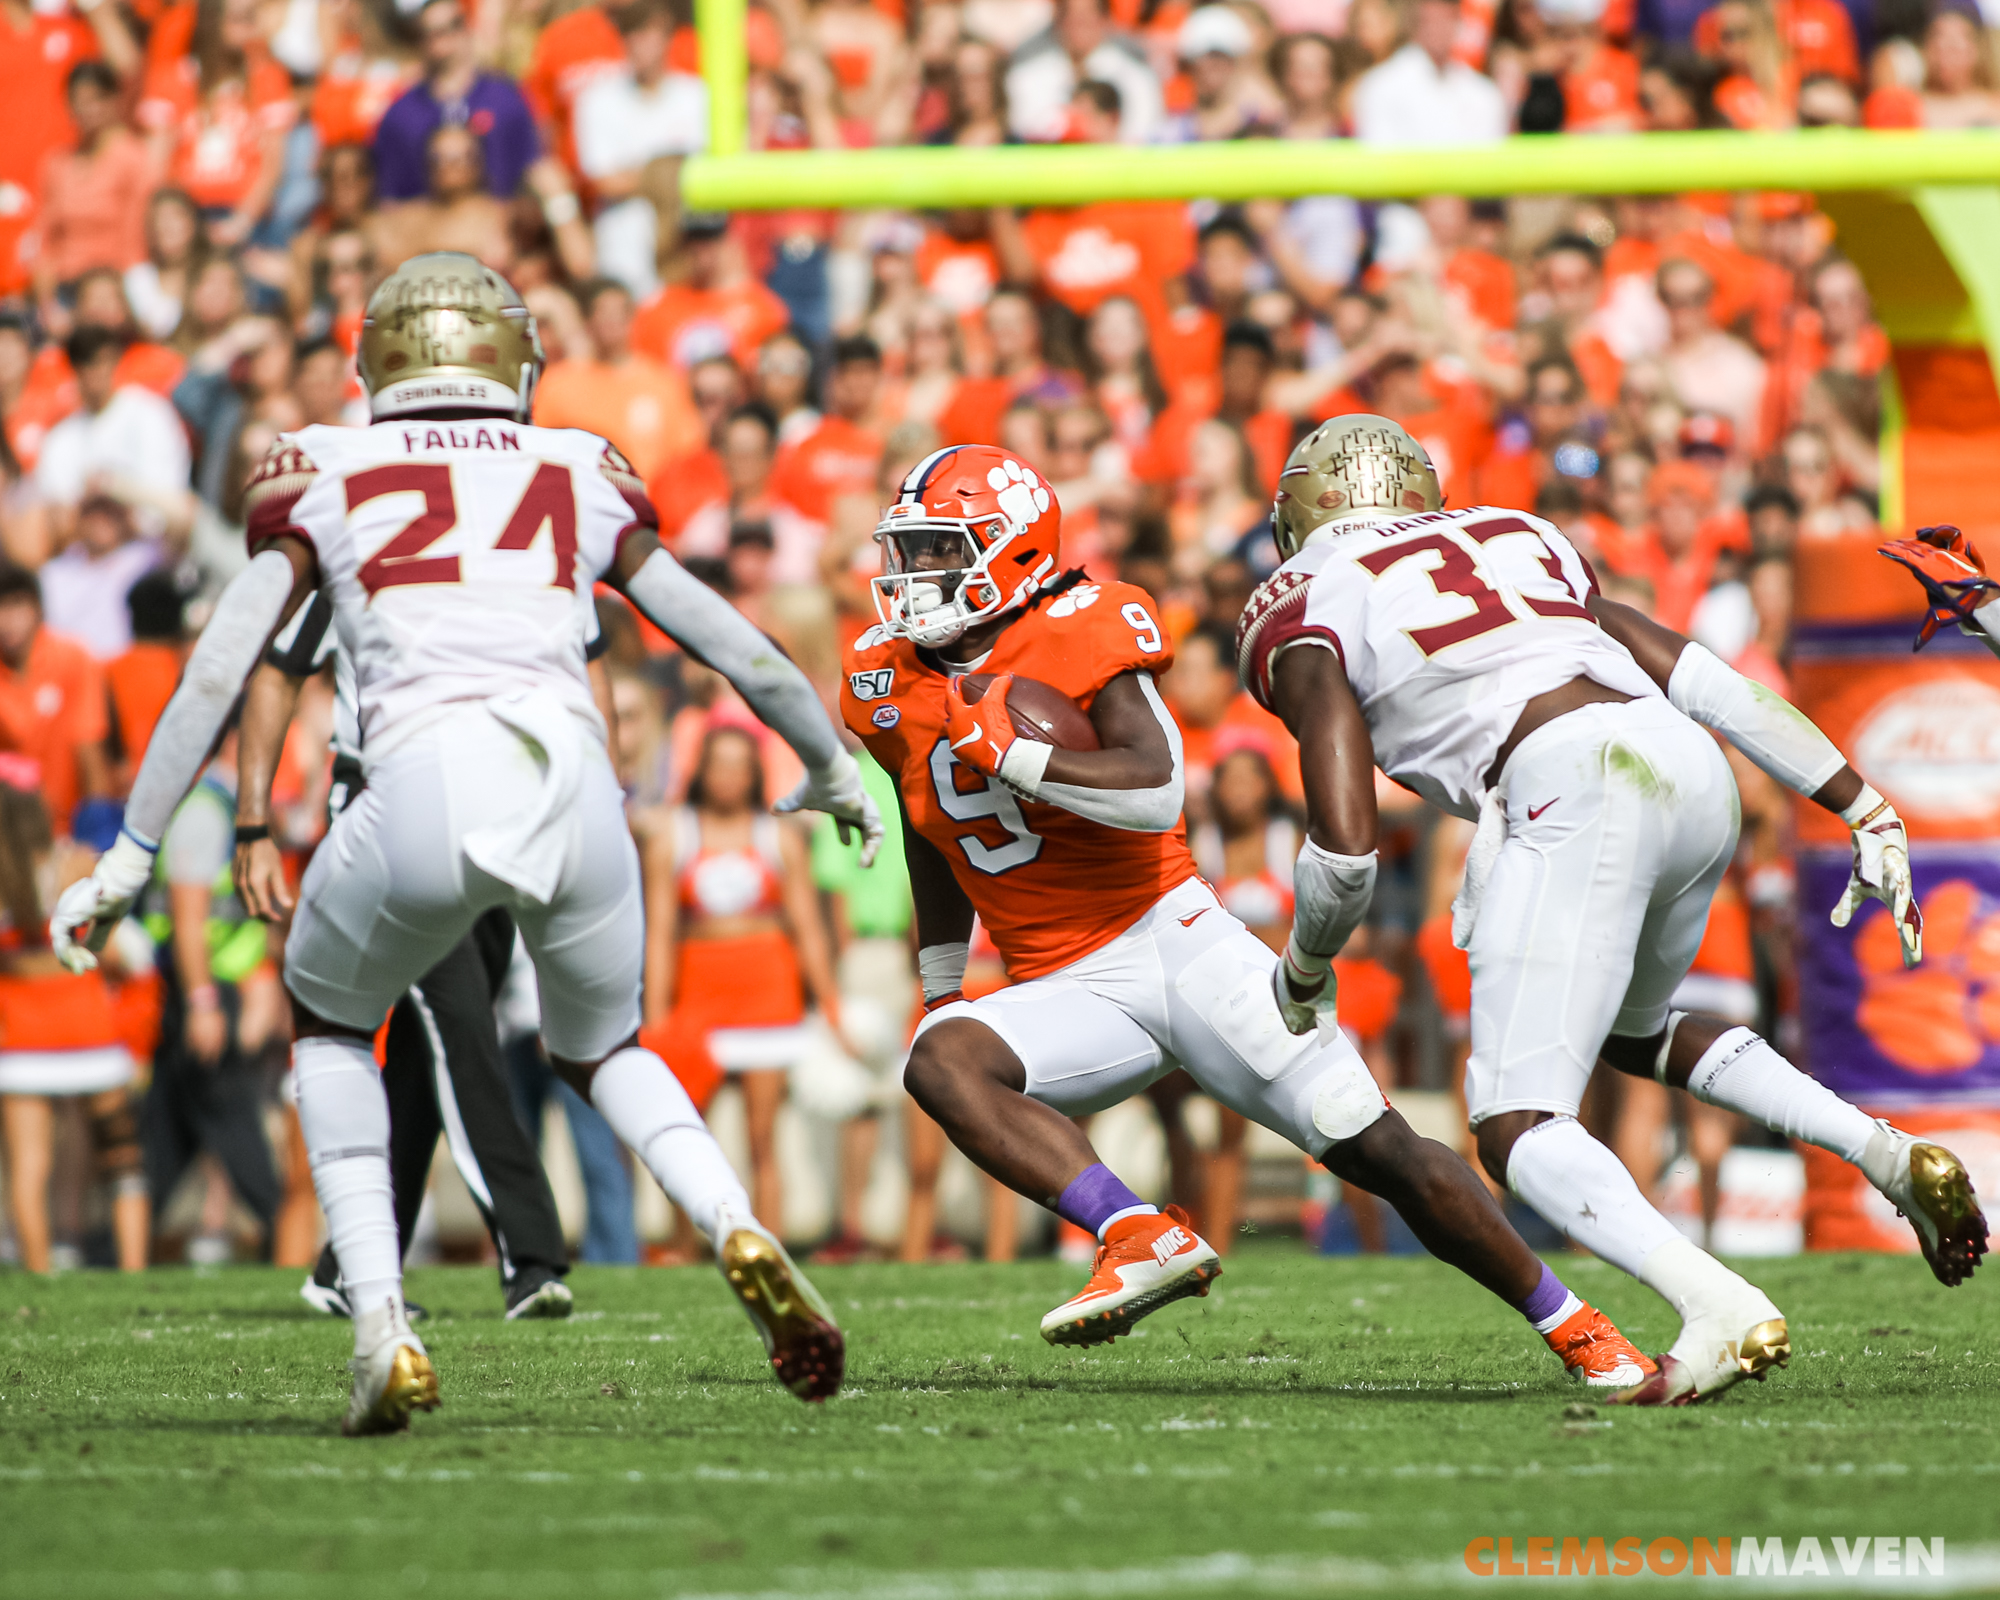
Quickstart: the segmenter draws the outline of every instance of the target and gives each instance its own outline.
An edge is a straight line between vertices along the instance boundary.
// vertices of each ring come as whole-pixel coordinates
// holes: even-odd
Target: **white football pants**
[[[573,801],[552,816],[550,847],[561,857],[552,895],[545,904],[470,862],[465,837],[529,815],[540,801],[547,767],[534,746],[479,705],[469,703],[410,735],[372,767],[363,793],[339,815],[306,872],[286,953],[285,980],[292,993],[315,1014],[346,1027],[373,1031],[401,995],[450,951],[485,910],[502,905],[514,916],[539,978],[542,1034],[553,1057],[595,1063],[625,1042],[638,1028],[643,929],[639,865],[615,776],[598,737],[582,736],[579,784]]]
[[[1472,974],[1471,1047],[1465,1089],[1472,1126],[1500,1112],[1531,1110],[1574,1115],[1606,1036],[1650,1037],[1666,1025],[1670,1002],[1701,942],[1712,897],[1734,853],[1740,821],[1739,799],[1726,760],[1711,735],[1660,698],[1586,706],[1547,723],[1521,741],[1504,770],[1509,831],[1486,886],[1468,952]]]
[[[1164,895],[1133,927],[1069,967],[972,1001],[942,1007],[926,1016],[917,1037],[946,1020],[969,1017],[996,1033],[1024,1065],[1027,1095],[1071,1116],[1097,1111],[1130,1097],[1179,1065],[1217,1101],[1286,1137],[1317,1159],[1334,1143],[1357,1135],[1380,1118],[1387,1104],[1357,1052],[1338,1028],[1295,1037],[1283,1027],[1272,988],[1275,954],[1222,906],[1206,883],[1193,877]]]

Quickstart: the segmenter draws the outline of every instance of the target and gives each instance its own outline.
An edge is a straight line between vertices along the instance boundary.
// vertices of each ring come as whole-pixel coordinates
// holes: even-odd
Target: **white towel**
[[[1461,951],[1468,949],[1475,929],[1479,909],[1493,865],[1507,837],[1507,801],[1504,782],[1486,791],[1475,835],[1469,848],[1461,887],[1452,905],[1452,943]]]
[[[566,856],[583,769],[582,727],[552,691],[538,688],[486,701],[488,712],[525,741],[545,767],[537,800],[514,819],[467,833],[463,843],[464,854],[473,864],[540,904],[548,904],[556,892]]]

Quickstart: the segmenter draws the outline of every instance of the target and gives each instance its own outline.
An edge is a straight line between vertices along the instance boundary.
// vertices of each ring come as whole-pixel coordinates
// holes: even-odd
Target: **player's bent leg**
[[[945,1006],[927,1018],[914,1043],[904,1079],[913,1096],[972,1160],[1002,1182],[1052,1209],[1099,1239],[1090,1278],[1079,1292],[1042,1318],[1041,1335],[1052,1344],[1093,1345],[1127,1334],[1142,1317],[1188,1295],[1204,1295],[1220,1270],[1220,1259],[1177,1206],[1163,1213],[1141,1199],[1103,1165],[1072,1117],[1127,1099],[1169,1069],[1165,1057],[1148,1032],[1112,1002],[1069,979],[1036,980],[975,1001]]]
[[[1952,1287],[1972,1276],[1988,1247],[1988,1228],[1964,1164],[1946,1147],[1901,1131],[1885,1120],[1873,1119],[1792,1065],[1750,1029],[1702,1014],[1673,1013],[1664,1028],[1645,1037],[1614,1034],[1606,1043],[1602,1057],[1618,1070],[1687,1089],[1694,1099],[1743,1114],[1793,1139],[1816,1145],[1855,1165],[1912,1225],[1925,1259],[1940,1282]]]
[[[755,1219],[747,1192],[686,1092],[660,1056],[638,1045],[635,1036],[597,1063],[580,1063],[551,1052],[555,1069],[594,1106],[673,1200],[712,1241],[718,1268],[757,1331],[779,1383],[805,1402],[823,1401],[838,1392],[844,1372],[844,1340],[830,1307],[792,1260],[775,1234]]]
[[[1569,1114],[1521,1110],[1485,1117],[1478,1128],[1481,1159],[1516,1196],[1559,1227],[1575,1243],[1639,1279],[1665,1298],[1682,1318],[1682,1330],[1655,1373],[1627,1397],[1634,1404],[1676,1404],[1713,1395],[1746,1377],[1761,1377],[1790,1358],[1789,1339],[1783,1315],[1764,1293],[1687,1240],[1647,1201],[1624,1165]]]
[[[1655,1364],[1626,1339],[1609,1319],[1572,1293],[1517,1234],[1487,1189],[1460,1156],[1441,1143],[1420,1137],[1390,1108],[1360,1134],[1331,1145],[1321,1160],[1333,1174],[1374,1194],[1391,1204],[1433,1256],[1454,1266],[1523,1314],[1563,1363],[1567,1375],[1593,1389],[1626,1390],[1642,1383],[1657,1370]]]
[[[402,1431],[414,1410],[434,1410],[439,1404],[438,1379],[424,1345],[411,1329],[402,1303],[400,1253],[388,1164],[389,1112],[368,1034],[331,1023],[295,1000],[293,1063],[299,1116],[317,1193],[346,1286],[355,1332],[352,1393],[341,1431],[349,1436]]]

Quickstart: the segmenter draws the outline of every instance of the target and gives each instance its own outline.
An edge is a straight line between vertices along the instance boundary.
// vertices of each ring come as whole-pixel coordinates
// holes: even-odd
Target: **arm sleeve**
[[[646,617],[693,655],[729,680],[762,720],[782,736],[810,771],[824,769],[845,751],[813,685],[776,644],[753,625],[722,596],[698,580],[663,550],[655,550],[626,584],[625,592]]]
[[[1668,699],[1678,710],[1721,736],[1775,780],[1809,799],[1846,765],[1844,756],[1805,715],[1771,690],[1735,672],[1701,644],[1690,642],[1683,648],[1668,682]]]
[[[222,592],[209,623],[190,656],[181,683],[159,720],[132,788],[126,811],[126,829],[148,846],[159,841],[176,808],[197,779],[229,715],[230,709],[283,613],[294,582],[291,561],[278,551],[261,552]]]

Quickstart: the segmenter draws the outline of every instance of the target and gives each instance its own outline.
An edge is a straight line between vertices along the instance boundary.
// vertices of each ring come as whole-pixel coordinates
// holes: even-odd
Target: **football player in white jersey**
[[[1711,897],[1735,850],[1740,816],[1734,784],[1710,729],[1779,781],[1842,817],[1853,831],[1854,871],[1833,919],[1840,926],[1870,897],[1889,906],[1909,965],[1922,954],[1903,823],[1806,717],[1692,642],[1599,595],[1589,566],[1557,528],[1533,516],[1484,506],[1448,513],[1423,448],[1393,421],[1344,415],[1296,446],[1282,475],[1273,526],[1285,563],[1255,594],[1238,627],[1239,662],[1247,687],[1300,738],[1310,831],[1295,867],[1296,925],[1273,977],[1288,1028],[1305,1033],[1334,998],[1329,963],[1373,895],[1376,829],[1373,766],[1479,827],[1455,917],[1454,940],[1470,954],[1473,991],[1466,1099],[1485,1168],[1574,1241],[1644,1281],[1676,1306],[1683,1328],[1658,1370],[1626,1398],[1668,1404],[1710,1394],[1788,1359],[1786,1321],[1763,1293],[1681,1236],[1644,1198],[1626,1169],[1574,1119],[1595,1061],[1677,1087],[1852,1161],[1910,1220],[1936,1277],[1951,1286],[1971,1275],[1986,1247],[1986,1227],[1963,1166],[1949,1151],[1870,1118],[1792,1066],[1749,1029],[1668,1008],[1702,937]]]
[[[719,670],[800,755],[808,775],[778,809],[825,809],[875,851],[882,823],[811,684],[765,636],[658,547],[656,516],[629,464],[599,436],[527,425],[542,354],[533,321],[513,288],[469,256],[441,252],[408,260],[370,298],[358,360],[375,423],[365,430],[313,427],[279,437],[245,494],[251,565],[224,593],[144,756],[119,841],[60,901],[51,929],[56,950],[81,970],[150,875],[158,839],[276,628],[317,588],[327,592],[357,684],[367,790],[338,817],[307,871],[286,952],[299,1117],[355,1322],[354,1388],[343,1432],[390,1432],[438,1402],[437,1374],[405,1315],[387,1155],[388,1109],[369,1043],[388,1008],[494,905],[509,909],[536,963],[548,1053],[715,1244],[718,1265],[759,1331],[780,1381],[806,1400],[837,1389],[845,1353],[832,1315],[752,1209],[725,1157],[664,1061],[636,1044],[642,929],[639,869],[584,665],[594,582],[604,578],[692,653]]]

